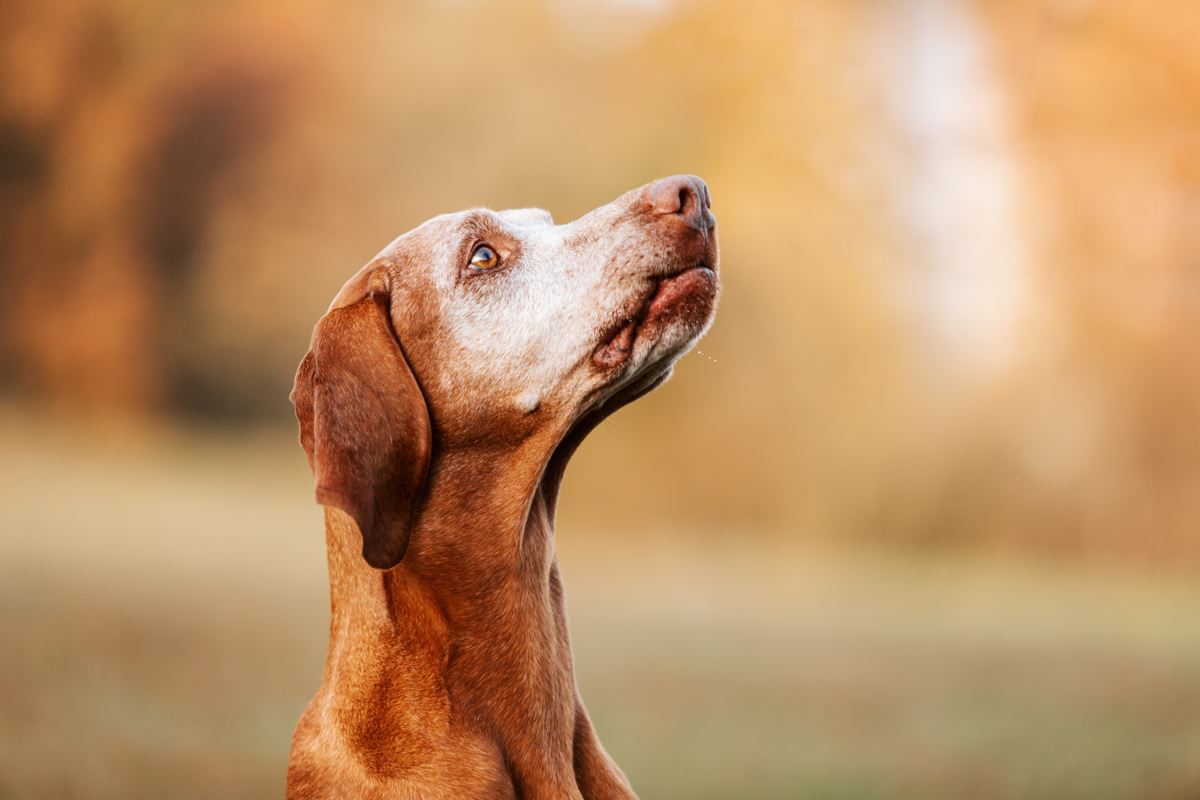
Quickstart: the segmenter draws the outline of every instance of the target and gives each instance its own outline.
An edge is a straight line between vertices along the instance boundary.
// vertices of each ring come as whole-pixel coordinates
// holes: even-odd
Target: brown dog
[[[346,284],[318,324],[291,396],[325,516],[332,613],[329,649],[323,682],[296,726],[286,790],[289,798],[574,798],[634,798],[625,776],[601,747],[577,691],[553,538],[554,508],[565,464],[581,440],[605,416],[660,384],[712,320],[717,294],[717,245],[707,186],[696,177],[678,176],[633,191],[569,224],[556,227],[546,212],[477,210],[437,217],[397,239]]]

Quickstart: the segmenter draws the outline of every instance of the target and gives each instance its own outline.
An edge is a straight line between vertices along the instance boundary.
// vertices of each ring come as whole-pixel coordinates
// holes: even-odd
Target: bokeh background
[[[602,737],[645,798],[1198,798],[1200,784],[1200,14],[1192,0],[601,0],[185,3],[174,0],[0,0],[0,798],[279,797],[292,725],[321,677],[327,617],[323,533],[286,395],[311,327],[343,280],[397,234],[437,213],[472,206],[543,206],[564,222],[634,186],[681,171],[707,178],[720,222],[725,290],[716,327],[664,388],[608,421],[581,450],[568,474],[558,529],[582,687]]]

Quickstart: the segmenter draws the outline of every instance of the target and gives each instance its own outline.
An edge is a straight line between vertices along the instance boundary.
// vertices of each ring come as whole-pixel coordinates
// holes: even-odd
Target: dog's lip
[[[671,305],[682,296],[697,289],[698,282],[702,282],[706,287],[711,287],[715,281],[715,271],[703,264],[686,270],[659,281],[655,291],[645,307],[642,323],[654,321],[670,312]]]
[[[622,365],[631,353],[636,335],[645,323],[655,321],[668,313],[674,300],[692,290],[685,285],[699,279],[712,286],[716,278],[715,269],[705,261],[655,279],[654,287],[642,300],[635,315],[615,322],[601,339],[602,344],[593,352],[593,361],[599,366],[606,369],[614,369]]]

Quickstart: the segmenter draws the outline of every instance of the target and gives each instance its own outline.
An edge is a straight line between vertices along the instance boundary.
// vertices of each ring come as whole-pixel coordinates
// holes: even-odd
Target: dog
[[[287,775],[288,798],[607,800],[636,797],[625,776],[601,746],[576,687],[561,580],[552,543],[555,506],[565,465],[583,438],[607,415],[665,382],[677,361],[711,326],[719,293],[717,236],[708,187],[695,176],[674,176],[638,188],[568,224],[558,226],[543,209],[473,210],[436,217],[396,239],[346,283],[314,330],[291,396],[325,520],[331,601],[330,641],[323,681],[295,728]]]

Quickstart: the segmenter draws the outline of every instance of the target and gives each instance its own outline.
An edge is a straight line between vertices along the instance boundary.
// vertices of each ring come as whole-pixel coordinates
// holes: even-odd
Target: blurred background
[[[321,518],[286,396],[311,328],[343,281],[396,235],[437,213],[473,206],[543,206],[563,222],[657,177],[691,171],[708,180],[720,222],[725,290],[716,326],[665,387],[603,425],[568,471],[558,531],[582,688],[603,739],[645,798],[1197,798],[1200,794],[1200,63],[1200,12],[1190,0],[700,0],[417,0],[331,4],[295,1],[0,0],[0,748],[0,798],[279,797],[292,726],[321,677],[328,614]]]

